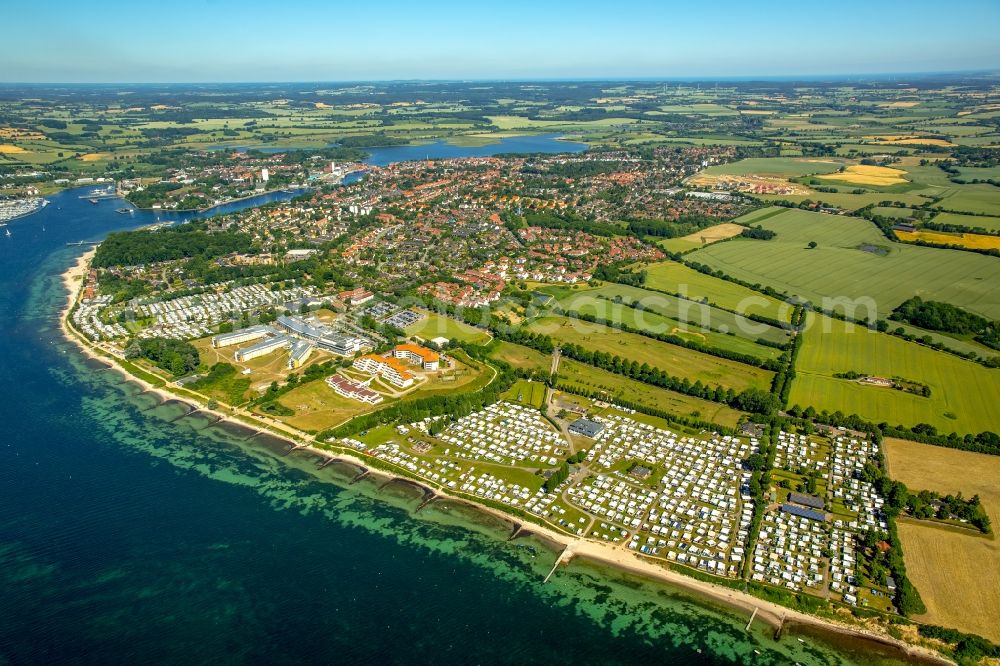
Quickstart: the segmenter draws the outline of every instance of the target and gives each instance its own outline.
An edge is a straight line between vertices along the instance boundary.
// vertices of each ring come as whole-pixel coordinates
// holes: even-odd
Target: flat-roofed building
[[[403,364],[393,357],[383,357],[371,354],[367,354],[355,360],[352,366],[362,372],[379,376],[395,386],[406,389],[414,383],[414,377]]]
[[[393,351],[393,357],[405,359],[413,363],[418,364],[426,371],[435,371],[439,369],[440,355],[436,352],[431,350],[414,344],[402,344],[395,347]]]
[[[292,339],[287,336],[279,336],[263,340],[249,347],[235,351],[234,357],[237,362],[244,362],[265,355],[269,354],[280,349],[288,348],[292,344]]]
[[[311,355],[314,348],[310,342],[302,340],[298,340],[292,344],[288,361],[288,369],[296,369],[302,367]]]
[[[570,433],[576,434],[591,438],[595,438],[605,428],[604,424],[585,418],[580,418],[569,425],[568,429]]]
[[[270,327],[263,324],[255,326],[217,335],[212,338],[212,344],[213,348],[218,348],[240,344],[258,339],[267,336],[275,331]]]

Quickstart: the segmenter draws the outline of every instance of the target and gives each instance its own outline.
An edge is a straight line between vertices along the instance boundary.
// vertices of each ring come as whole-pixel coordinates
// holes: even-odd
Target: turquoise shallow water
[[[371,479],[349,486],[354,469],[333,464],[321,470],[310,456],[279,457],[284,446],[186,413],[78,354],[59,334],[56,316],[64,297],[58,276],[79,251],[65,242],[99,238],[112,229],[150,221],[144,214],[117,216],[113,200],[93,206],[67,191],[42,212],[11,224],[12,238],[0,237],[0,416],[4,425],[0,446],[0,664],[67,663],[520,663],[869,663],[891,660],[868,645],[817,640],[772,642],[766,626],[743,632],[745,618],[701,604],[668,588],[584,563],[575,563],[541,584],[556,554],[542,542],[531,537],[507,542],[510,526],[460,505],[435,503],[414,516],[420,495],[408,486]]]

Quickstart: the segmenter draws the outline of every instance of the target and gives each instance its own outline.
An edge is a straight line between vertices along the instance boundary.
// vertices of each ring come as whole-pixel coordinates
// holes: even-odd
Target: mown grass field
[[[492,358],[502,360],[516,368],[521,368],[531,370],[539,370],[548,374],[551,367],[552,357],[525,346],[503,341],[495,341],[488,355]]]
[[[898,305],[914,295],[930,300],[940,300],[968,309],[991,319],[1000,319],[1000,296],[995,287],[1000,281],[1000,263],[995,258],[961,251],[930,248],[890,242],[871,224],[862,219],[792,209],[765,220],[760,225],[778,234],[770,241],[739,239],[707,247],[688,256],[692,260],[706,264],[745,281],[764,284],[822,305],[825,298],[875,303],[878,317],[884,318]],[[823,308],[844,312],[844,307],[831,300]],[[854,316],[869,316],[862,307]],[[818,248],[808,249],[809,242],[817,242]]]
[[[916,586],[929,610],[920,620],[981,635],[1000,643],[1000,624],[996,621],[1000,610],[1000,586],[983,582],[1000,580],[1000,541],[933,525],[904,520],[898,523],[908,576]],[[930,489],[944,494],[960,492],[966,497],[979,495],[996,530],[1000,524],[1000,457],[951,449],[897,439],[886,439],[884,445],[890,475],[913,489]]]
[[[765,316],[780,321],[789,321],[793,310],[792,306],[747,288],[721,279],[706,275],[677,262],[666,261],[650,264],[642,268],[647,271],[646,286],[651,289],[667,292],[672,294],[679,293],[692,300],[705,300],[709,303],[737,312]],[[736,240],[721,245],[741,242]],[[698,257],[702,250],[693,255]]]
[[[540,408],[544,401],[546,388],[545,383],[520,379],[515,382],[512,387],[501,395],[502,399],[528,406]]]
[[[883,422],[912,426],[921,423],[931,424],[944,433],[957,432],[961,434],[1000,430],[1000,370],[987,368],[972,362],[882,333],[878,333],[856,325],[850,331],[847,323],[821,316],[810,316],[796,366],[797,375],[790,394],[789,404],[848,414],[855,413],[875,423]],[[864,374],[890,378],[895,376],[925,384],[931,388],[931,397],[924,397],[889,388],[866,385],[832,376],[847,371],[856,371]]]
[[[655,340],[643,336],[617,331],[605,326],[550,315],[533,321],[526,326],[531,331],[548,335],[560,342],[577,344],[588,350],[605,352],[662,369],[672,375],[709,385],[720,385],[738,392],[750,387],[769,389],[774,374],[768,371]]]
[[[560,384],[565,383],[576,389],[589,392],[600,391],[605,393],[605,399],[610,402],[623,401],[642,405],[681,416],[686,416],[728,427],[735,427],[744,414],[725,405],[652,386],[568,359],[560,360],[559,372]]]
[[[626,303],[616,303],[611,300],[621,291],[622,285],[608,286],[589,292],[578,293],[560,300],[559,305],[563,310],[593,316],[654,334],[671,334],[686,340],[716,348],[750,355],[762,359],[776,359],[782,354],[781,350],[755,343],[756,338],[762,337],[785,343],[789,337],[780,329],[747,320],[740,324],[732,313],[652,292],[634,294],[643,290],[627,287],[629,292],[621,295]],[[636,299],[642,303],[641,310],[628,306]],[[720,328],[734,333],[730,334],[718,332]],[[758,334],[751,333],[750,326],[754,326]]]
[[[431,340],[437,337],[443,337],[476,344],[484,344],[492,338],[488,333],[477,328],[443,315],[421,310],[426,316],[419,321],[409,326],[405,330],[406,335],[415,335],[427,340]]]

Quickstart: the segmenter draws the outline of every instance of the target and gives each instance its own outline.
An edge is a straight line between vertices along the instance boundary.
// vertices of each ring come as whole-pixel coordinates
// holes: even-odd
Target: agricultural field
[[[980,228],[989,231],[1000,233],[1000,217],[984,216],[943,212],[936,215],[931,221],[935,223],[957,225],[973,229]]]
[[[898,524],[908,576],[916,586],[929,611],[918,619],[935,624],[955,627],[963,631],[981,635],[996,642],[1000,640],[1000,625],[996,620],[1000,607],[1000,586],[982,582],[1000,580],[1000,543],[997,539],[923,522],[900,520]],[[961,493],[966,497],[979,495],[994,527],[1000,526],[1000,457],[951,449],[897,439],[886,439],[884,444],[889,474],[914,490],[926,489],[945,494]]]
[[[788,343],[789,338],[784,330],[745,319],[727,311],[660,293],[619,285],[608,285],[591,291],[576,293],[559,301],[559,306],[565,311],[589,315],[651,333],[675,335],[683,339],[718,348],[766,359],[777,359],[782,350],[757,344],[756,340],[762,338],[780,344]],[[631,307],[637,303],[641,307]]]
[[[835,173],[843,164],[842,160],[823,158],[811,158],[787,157],[785,158],[749,158],[729,163],[711,166],[701,171],[698,175],[713,176],[725,175],[740,176],[753,175],[789,178],[817,174]]]
[[[919,230],[912,232],[898,231],[894,232],[901,241],[908,242],[915,242],[919,241],[941,245],[954,245],[972,249],[1000,249],[1000,236],[963,233],[940,232],[927,230]]]
[[[561,359],[559,369],[559,385],[567,384],[573,389],[588,392],[596,391],[603,392],[606,400],[610,402],[628,402],[671,413],[680,416],[690,417],[727,427],[734,428],[745,414],[725,405],[649,385],[603,370],[568,359]]]
[[[760,225],[777,233],[776,237],[768,241],[740,239],[708,247],[691,254],[689,258],[748,282],[764,284],[839,312],[852,304],[859,304],[855,316],[869,316],[864,305],[874,306],[876,316],[883,318],[902,302],[915,295],[926,299],[943,301],[968,309],[991,319],[1000,319],[1000,295],[993,286],[1000,283],[1000,264],[995,258],[966,252],[913,246],[889,241],[872,225],[863,219],[791,209],[764,221]],[[818,246],[810,250],[810,242]]]
[[[745,228],[739,224],[731,223],[722,223],[692,233],[681,237],[661,240],[658,245],[671,252],[685,252],[739,235]]]
[[[1000,370],[986,368],[976,363],[856,325],[818,315],[810,315],[796,366],[796,374],[788,404],[847,414],[857,414],[870,421],[911,426],[926,422],[944,433],[956,432],[964,434],[986,431],[1000,432],[1000,412],[995,408],[1000,402]],[[886,378],[897,377],[929,386],[931,394],[925,397],[890,388],[878,387],[832,376],[849,371]]]
[[[555,341],[575,344],[592,351],[599,351],[644,363],[663,370],[672,375],[709,385],[721,385],[739,392],[747,388],[753,387],[768,390],[774,374],[768,371],[655,340],[643,336],[617,331],[605,326],[554,316],[536,319],[527,325],[528,330],[551,336]]]
[[[426,316],[419,321],[407,327],[405,333],[411,336],[417,336],[426,340],[431,340],[438,337],[443,337],[475,344],[484,344],[491,339],[489,333],[472,326],[443,315],[423,310],[419,310]]]
[[[857,164],[846,167],[844,171],[816,176],[820,179],[847,183],[855,185],[886,187],[909,182],[903,177],[906,172],[902,170],[888,167],[873,166]]]
[[[680,294],[690,300],[703,300],[709,303],[734,312],[764,316],[780,321],[789,321],[793,310],[793,306],[737,284],[701,273],[678,262],[665,261],[641,266],[647,271],[646,288],[673,294]],[[735,240],[720,245],[728,245],[742,242]],[[693,257],[699,257],[704,250],[700,250]]]

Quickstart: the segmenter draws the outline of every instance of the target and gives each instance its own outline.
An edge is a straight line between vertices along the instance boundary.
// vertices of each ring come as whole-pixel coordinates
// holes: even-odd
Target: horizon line
[[[646,82],[650,83],[691,82],[742,82],[809,81],[884,79],[898,77],[965,76],[1000,77],[1000,69],[981,69],[951,70],[894,71],[859,73],[795,74],[707,75],[637,76],[597,76],[481,77],[403,78],[327,79],[217,80],[202,80],[146,81],[136,80],[100,81],[0,81],[0,86],[28,85],[33,86],[104,86],[127,85],[235,85],[322,84],[397,83],[498,83],[545,82],[554,83],[577,82]]]

